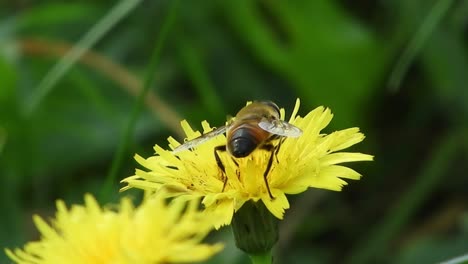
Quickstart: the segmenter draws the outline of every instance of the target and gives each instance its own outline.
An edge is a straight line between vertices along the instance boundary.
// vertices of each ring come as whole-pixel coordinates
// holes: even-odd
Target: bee
[[[299,137],[302,133],[301,129],[287,122],[280,119],[280,109],[276,104],[270,101],[255,101],[241,109],[234,118],[227,122],[227,124],[211,131],[196,138],[188,141],[174,149],[172,153],[177,153],[181,151],[191,149],[221,134],[226,134],[226,144],[218,146],[214,148],[214,156],[218,166],[223,175],[223,192],[226,186],[227,178],[225,175],[225,167],[219,156],[219,152],[228,152],[233,158],[234,163],[237,165],[236,159],[246,157],[256,150],[265,150],[271,153],[263,176],[270,198],[274,199],[268,184],[267,177],[272,165],[275,156],[278,163],[277,155],[283,142],[286,137]],[[279,140],[277,144],[272,143]]]

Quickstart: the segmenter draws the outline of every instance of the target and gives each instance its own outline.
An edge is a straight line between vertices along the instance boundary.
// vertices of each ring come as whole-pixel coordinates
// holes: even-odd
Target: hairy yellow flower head
[[[102,208],[91,195],[85,195],[85,205],[74,205],[68,210],[62,200],[57,202],[57,212],[51,226],[38,216],[34,216],[35,223],[41,234],[41,240],[29,243],[22,249],[6,250],[7,255],[16,263],[41,264],[100,264],[169,263],[194,262],[207,259],[223,248],[219,243],[215,245],[201,244],[201,241],[213,227],[213,216],[197,210],[198,201],[185,202],[179,199],[166,204],[163,195],[157,195],[144,201],[139,207],[135,208],[127,197],[121,200],[119,211]]]
[[[271,152],[264,150],[258,149],[248,156],[243,158],[237,158],[234,162],[232,157],[226,152],[219,155],[225,167],[227,180],[226,185],[223,189],[224,178],[216,162],[214,155],[214,147],[226,144],[226,136],[222,134],[190,150],[174,153],[159,146],[155,146],[156,155],[145,159],[136,154],[136,160],[148,170],[136,170],[136,174],[123,180],[127,185],[123,190],[134,187],[152,191],[156,191],[162,188],[169,190],[175,195],[179,195],[195,197],[203,197],[202,203],[208,211],[215,211],[220,217],[216,227],[230,223],[234,212],[238,210],[245,202],[251,200],[255,202],[261,200],[272,214],[281,220],[285,209],[290,208],[286,194],[295,194],[300,193],[311,187],[340,191],[343,186],[347,184],[343,179],[359,179],[362,175],[349,168],[337,164],[346,162],[363,161],[373,160],[372,156],[366,154],[340,151],[362,141],[364,137],[357,127],[334,132],[330,134],[322,134],[321,130],[327,126],[332,118],[331,110],[320,106],[303,117],[297,116],[299,105],[298,99],[289,122],[302,130],[303,134],[296,138],[285,138],[267,176],[268,184],[274,199],[270,197],[263,177]],[[186,121],[182,121],[182,126],[189,140],[202,135],[197,131],[193,131]],[[169,147],[173,149],[181,144],[174,139],[169,137]],[[206,122],[202,122],[205,134],[213,129]],[[281,117],[284,121],[284,109],[281,109]]]

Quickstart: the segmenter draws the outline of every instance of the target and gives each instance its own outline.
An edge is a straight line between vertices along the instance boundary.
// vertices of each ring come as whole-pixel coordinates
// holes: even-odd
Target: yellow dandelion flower
[[[123,180],[128,185],[121,189],[138,188],[153,191],[163,188],[169,190],[175,195],[184,195],[194,197],[203,197],[202,202],[207,210],[216,212],[220,217],[216,227],[231,223],[233,214],[247,201],[262,201],[271,213],[279,219],[282,219],[284,212],[289,206],[286,194],[298,194],[311,187],[339,191],[347,184],[344,179],[358,179],[362,176],[352,169],[338,164],[349,162],[373,160],[373,156],[354,152],[342,152],[342,150],[360,142],[364,139],[364,135],[359,132],[359,128],[350,128],[328,134],[320,133],[329,123],[333,116],[329,108],[318,107],[303,117],[297,115],[300,102],[298,98],[289,123],[303,131],[299,137],[284,137],[279,150],[276,154],[266,178],[273,199],[270,195],[264,179],[264,173],[271,156],[271,151],[257,149],[244,158],[234,158],[226,152],[218,154],[225,168],[225,173],[221,172],[214,155],[214,148],[221,145],[226,145],[226,136],[221,133],[214,138],[196,146],[190,150],[174,153],[173,150],[181,144],[171,137],[168,139],[171,150],[167,150],[157,145],[154,147],[156,155],[145,159],[138,155],[134,158],[148,171],[136,169],[136,174]],[[199,137],[201,133],[192,129],[184,119],[182,126],[189,140]],[[205,134],[213,130],[205,120],[202,124]],[[281,108],[279,117],[284,121],[285,111]]]
[[[187,203],[179,199],[167,204],[161,194],[147,199],[136,209],[128,198],[122,198],[118,211],[100,207],[96,200],[90,195],[85,195],[85,205],[74,205],[68,210],[63,201],[58,201],[56,217],[49,226],[40,216],[34,216],[35,223],[41,234],[41,240],[29,243],[22,249],[6,250],[7,255],[16,263],[41,264],[69,263],[74,264],[98,264],[169,263],[195,262],[207,259],[223,248],[220,244],[210,245],[201,243],[202,239],[211,231],[214,217],[197,210],[198,202],[194,200]]]

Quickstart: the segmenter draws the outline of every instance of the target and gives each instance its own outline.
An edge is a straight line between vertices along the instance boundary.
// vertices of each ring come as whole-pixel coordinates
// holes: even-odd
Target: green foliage
[[[367,29],[335,2],[323,0],[324,1],[299,1],[302,3],[281,3],[265,2],[263,7],[277,24],[277,28],[284,36],[274,33],[266,18],[262,18],[260,8],[255,1],[239,1],[227,3],[225,12],[239,35],[255,56],[269,68],[288,80],[292,83],[291,88],[310,105],[323,104],[332,108],[336,114],[336,121],[342,124],[351,125],[363,120],[359,117],[364,114],[362,104],[370,100],[371,90],[375,86],[379,76],[383,74],[388,56],[387,47],[383,45],[371,31]]]
[[[272,99],[289,112],[297,96],[302,100],[302,113],[320,105],[329,106],[335,115],[332,129],[360,126],[368,138],[357,151],[375,154],[377,160],[358,169],[364,176],[361,181],[350,184],[340,193],[310,191],[294,198],[280,229],[280,241],[274,256],[277,263],[432,263],[450,259],[468,253],[466,226],[467,194],[468,60],[467,29],[468,5],[466,1],[435,0],[429,1],[253,1],[179,1],[172,26],[168,29],[166,20],[174,1],[143,1],[60,3],[52,1],[13,1],[1,4],[0,13],[0,193],[0,209],[3,214],[0,227],[0,247],[14,247],[36,238],[30,217],[36,212],[45,217],[53,213],[55,199],[64,198],[68,204],[82,200],[84,193],[104,194],[101,201],[112,201],[117,198],[118,180],[132,174],[135,167],[133,154],[150,155],[154,144],[167,145],[166,138],[171,135],[181,140],[178,123],[183,117],[196,127],[204,119],[216,126],[222,125],[227,115],[233,115],[247,100]],[[219,232],[213,237],[227,242],[226,250],[209,263],[248,263],[248,258],[235,249],[230,232]],[[142,100],[137,100],[143,86],[149,89]],[[164,37],[166,45],[154,42]]]

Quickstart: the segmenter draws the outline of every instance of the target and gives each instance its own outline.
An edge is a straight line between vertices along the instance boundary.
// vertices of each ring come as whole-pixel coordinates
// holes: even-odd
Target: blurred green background
[[[71,2],[18,0],[0,2],[0,248],[20,246],[38,236],[32,222],[32,214],[50,217],[55,212],[55,199],[63,199],[68,203],[82,203],[84,193],[94,193],[104,203],[118,200],[119,180],[132,174],[136,165],[132,155],[150,156],[155,143],[167,147],[166,138],[171,135],[181,140],[179,121],[185,118],[196,127],[205,119],[215,126],[223,123],[227,115],[234,115],[248,100],[271,99],[290,113],[297,97],[302,99],[301,115],[320,105],[329,106],[336,115],[326,132],[353,126],[359,126],[367,136],[364,143],[354,146],[352,150],[376,155],[375,162],[350,165],[365,176],[359,181],[352,182],[340,193],[315,190],[291,197],[292,204],[281,224],[281,237],[275,252],[276,263],[436,263],[468,252],[468,158],[468,1],[435,0],[355,1],[322,0],[310,1],[167,1],[75,1]],[[229,229],[214,234],[213,240],[225,241],[228,248],[209,263],[249,263],[244,255],[234,247]],[[138,96],[144,83],[150,88],[140,101]],[[75,45],[81,46],[70,57],[69,51]],[[130,195],[138,196],[141,191],[129,191]],[[8,261],[1,253],[0,264]]]

